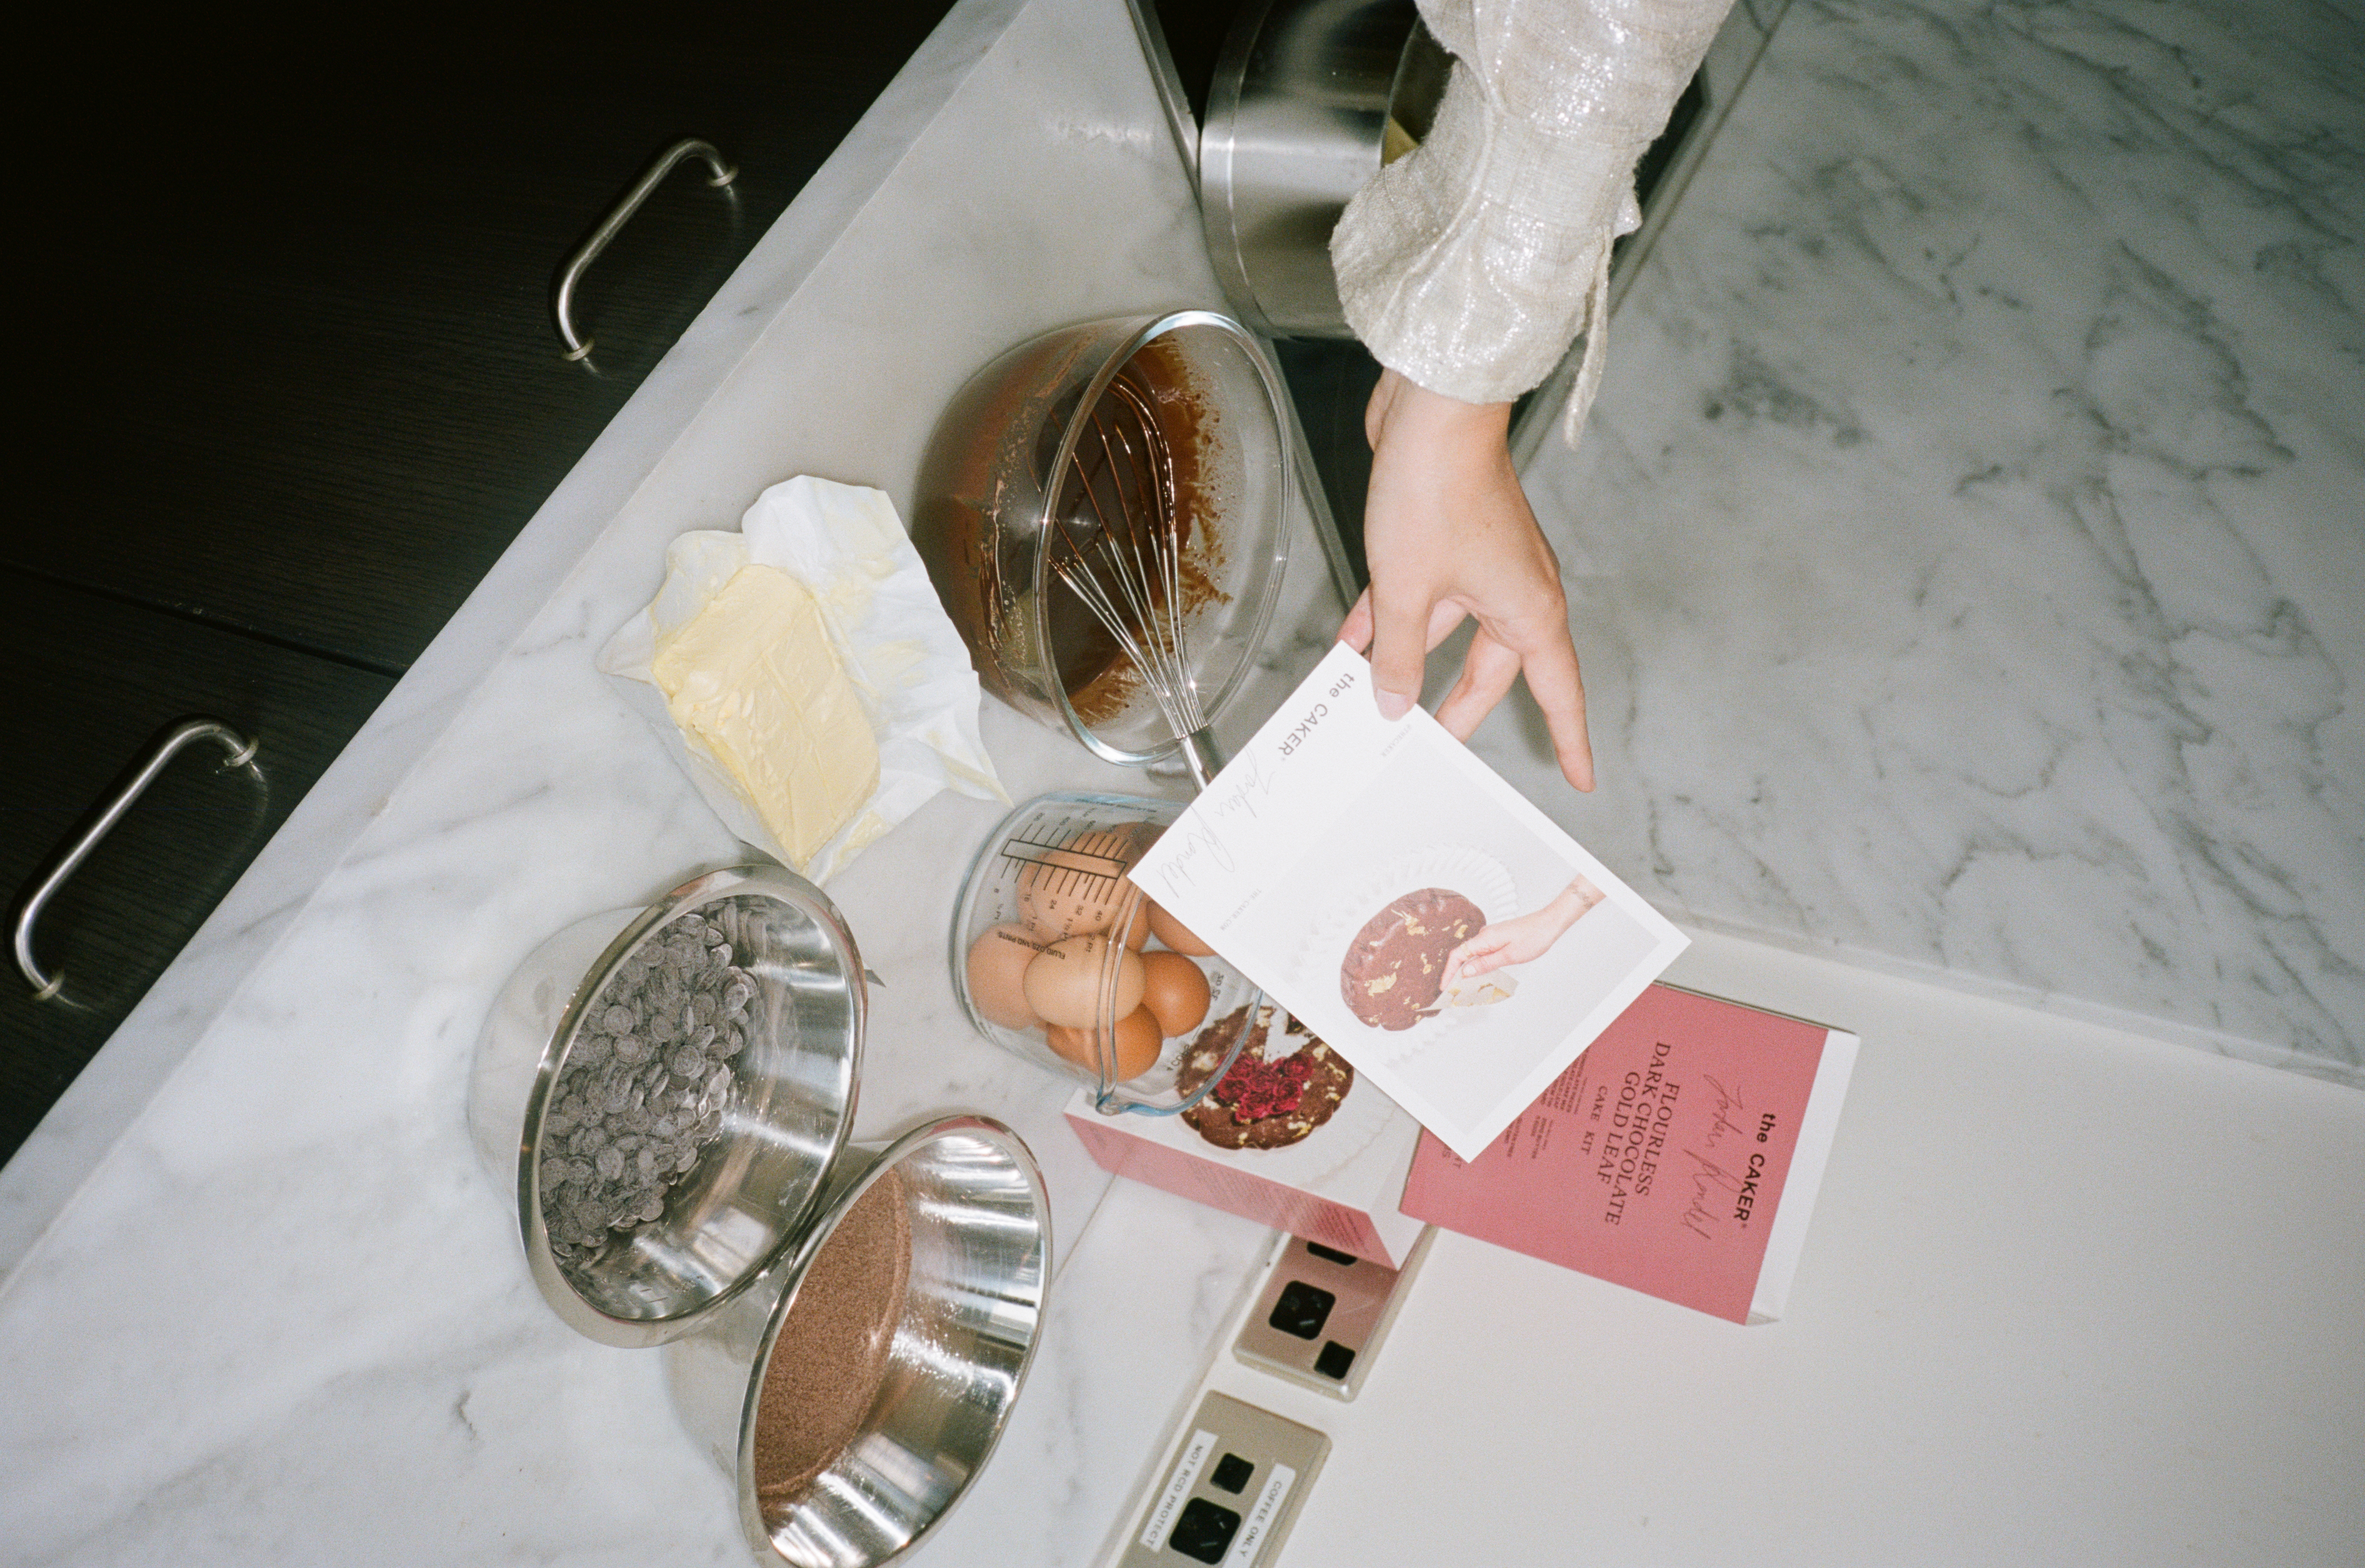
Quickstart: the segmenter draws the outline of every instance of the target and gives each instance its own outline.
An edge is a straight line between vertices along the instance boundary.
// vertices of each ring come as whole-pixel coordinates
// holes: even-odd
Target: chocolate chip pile
[[[743,1051],[757,1024],[756,979],[734,962],[733,933],[738,912],[729,903],[712,907],[717,918],[687,913],[640,944],[592,1003],[561,1071],[544,1124],[540,1170],[543,1212],[554,1255],[563,1270],[573,1275],[614,1236],[661,1219],[670,1188],[696,1166],[702,1148],[718,1136],[735,1085],[730,1061]]]

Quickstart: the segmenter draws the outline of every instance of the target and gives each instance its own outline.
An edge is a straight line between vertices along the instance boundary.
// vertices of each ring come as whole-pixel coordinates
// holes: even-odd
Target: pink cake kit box
[[[1403,1210],[1438,1226],[1739,1323],[1771,1322],[1784,1312],[1859,1043],[1853,1034],[1663,985],[1653,985],[1485,1150],[1464,1161],[1434,1138],[1424,1138],[1403,1196]]]
[[[1175,1115],[1100,1114],[1090,1090],[1078,1090],[1065,1107],[1070,1124],[1097,1163],[1115,1173],[1395,1269],[1402,1265],[1424,1227],[1398,1206],[1421,1130],[1419,1125],[1344,1060],[1267,1003],[1239,1025],[1253,1031],[1239,1063],[1199,1105]],[[1220,1019],[1191,1048],[1220,1054],[1238,1035]]]

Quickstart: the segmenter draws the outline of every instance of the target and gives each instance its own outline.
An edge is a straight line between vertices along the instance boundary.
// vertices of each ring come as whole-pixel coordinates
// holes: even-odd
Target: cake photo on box
[[[1090,1088],[1081,1087],[1070,1098],[1064,1117],[1096,1163],[1112,1172],[1394,1269],[1403,1266],[1423,1228],[1396,1206],[1421,1128],[1330,1046],[1282,1007],[1261,1001],[1229,1009],[1205,1025],[1186,1049],[1177,1087],[1208,1093],[1189,1109],[1169,1115],[1104,1114]],[[1216,1076],[1235,1042],[1243,1047],[1229,1070]]]
[[[1186,1052],[1175,1086],[1186,1097],[1207,1082],[1244,1029],[1250,1036],[1230,1069],[1199,1103],[1181,1113],[1181,1119],[1209,1143],[1224,1149],[1272,1149],[1300,1142],[1330,1119],[1354,1083],[1354,1069],[1319,1038],[1269,1003],[1237,1009],[1204,1031]],[[1277,1018],[1283,1025],[1280,1040],[1272,1038]]]

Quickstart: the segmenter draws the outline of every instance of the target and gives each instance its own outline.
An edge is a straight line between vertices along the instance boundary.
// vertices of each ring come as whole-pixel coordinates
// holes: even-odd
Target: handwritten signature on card
[[[1743,1179],[1696,1151],[1685,1150],[1686,1155],[1695,1165],[1692,1199],[1679,1217],[1682,1226],[1705,1239],[1715,1240],[1718,1233],[1714,1227],[1725,1217],[1721,1211],[1709,1206],[1709,1195],[1718,1188],[1737,1195],[1743,1186]]]
[[[1679,1223],[1704,1239],[1715,1240],[1716,1231],[1710,1228],[1729,1219],[1744,1227],[1752,1223],[1761,1193],[1767,1157],[1764,1150],[1750,1151],[1743,1170],[1736,1173],[1698,1150],[1687,1149],[1685,1155],[1695,1166],[1691,1202],[1679,1216]],[[1778,1120],[1773,1112],[1759,1115],[1754,1129],[1732,1119],[1732,1113],[1748,1111],[1738,1090],[1729,1089],[1711,1075],[1702,1075],[1714,1095],[1711,1124],[1702,1138],[1706,1148],[1716,1149],[1730,1133],[1763,1145],[1770,1142]],[[1709,1208],[1708,1199],[1718,1188],[1729,1194],[1729,1213]]]
[[[1281,765],[1306,745],[1319,726],[1333,714],[1330,704],[1362,683],[1359,671],[1342,672],[1275,743],[1259,745],[1227,765],[1199,802],[1168,832],[1164,863],[1155,874],[1170,893],[1198,885],[1200,874],[1228,877],[1239,871],[1241,857],[1227,831],[1260,823],[1283,780]]]
[[[1169,829],[1160,847],[1170,847],[1170,857],[1153,875],[1163,886],[1152,891],[1164,893],[1169,902],[1177,890],[1194,886],[1202,868],[1227,877],[1237,869],[1236,857],[1215,823],[1199,818],[1186,817]]]
[[[1714,1077],[1703,1074],[1703,1080],[1715,1093],[1711,1124],[1705,1136],[1706,1148],[1715,1148],[1727,1133],[1746,1135],[1747,1129],[1731,1119],[1729,1113],[1746,1110],[1738,1092],[1729,1090]]]

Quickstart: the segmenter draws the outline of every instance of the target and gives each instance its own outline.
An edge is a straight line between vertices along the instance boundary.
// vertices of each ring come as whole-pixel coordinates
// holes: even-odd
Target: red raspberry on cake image
[[[1177,1077],[1176,1090],[1186,1096],[1209,1081],[1244,1029],[1250,1036],[1239,1057],[1203,1101],[1180,1114],[1206,1141],[1224,1149],[1272,1149],[1299,1142],[1330,1119],[1354,1081],[1353,1067],[1293,1020],[1283,1032],[1283,1041],[1295,1039],[1296,1050],[1267,1055],[1276,1009],[1259,1004],[1251,1023],[1250,1007],[1237,1009],[1208,1027],[1190,1047]]]

